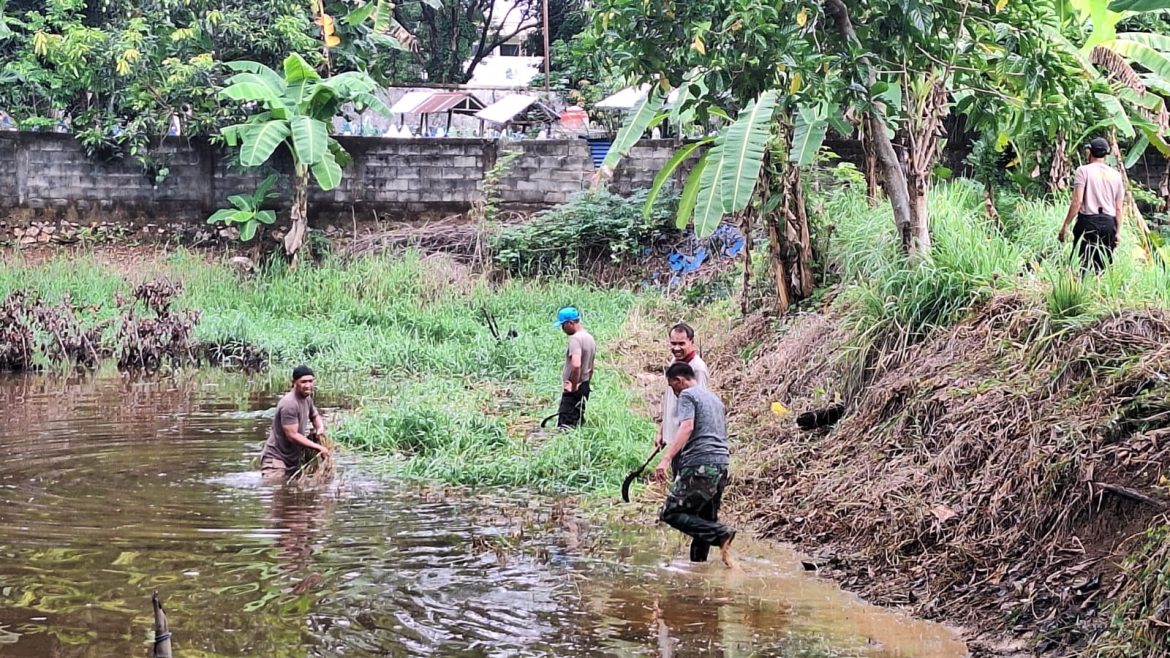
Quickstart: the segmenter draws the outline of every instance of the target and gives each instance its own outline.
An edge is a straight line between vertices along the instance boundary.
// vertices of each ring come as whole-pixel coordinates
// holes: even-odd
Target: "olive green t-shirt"
[[[580,374],[578,384],[590,381],[594,367],[594,359],[596,351],[595,339],[585,329],[580,329],[569,337],[562,374],[562,381],[568,381],[572,366],[572,357],[576,354],[580,354],[581,360]]]
[[[294,468],[300,465],[309,450],[287,437],[283,425],[296,425],[302,435],[308,436],[311,421],[317,417],[318,413],[310,397],[300,398],[295,391],[289,391],[279,400],[262,456],[262,460],[272,457],[278,458],[285,463],[286,467]]]

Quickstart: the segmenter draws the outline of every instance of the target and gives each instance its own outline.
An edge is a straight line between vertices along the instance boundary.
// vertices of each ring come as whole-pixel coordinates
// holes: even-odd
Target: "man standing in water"
[[[678,323],[670,328],[668,335],[669,346],[673,359],[672,363],[685,363],[691,366],[698,386],[708,388],[709,374],[707,365],[697,353],[694,343],[694,329],[686,323]],[[676,414],[678,398],[669,384],[664,391],[661,410],[661,420],[656,438],[656,446],[660,448],[665,447],[667,439],[677,436],[679,421]],[[693,539],[690,550],[690,561],[695,562],[705,562],[708,557],[710,545],[698,539]],[[698,512],[699,516],[709,521],[717,521],[717,510],[721,501],[715,499]]]
[[[720,547],[723,562],[730,567],[735,567],[730,548],[737,531],[708,518],[703,512],[709,507],[711,519],[716,518],[729,471],[729,456],[724,405],[714,393],[698,385],[693,367],[686,363],[674,363],[666,371],[667,382],[677,397],[677,417],[680,427],[655,471],[656,480],[666,481],[668,471],[673,472],[674,478],[666,501],[659,518],[685,534],[708,545]]]
[[[292,389],[280,399],[261,458],[261,475],[264,480],[280,480],[300,467],[310,455],[309,450],[315,450],[325,459],[330,458],[330,450],[309,438],[310,423],[316,437],[322,437],[325,431],[323,420],[313,404],[312,395],[315,388],[315,375],[308,366],[300,365],[292,371]]]
[[[1069,224],[1076,219],[1072,229],[1073,237],[1084,269],[1100,272],[1112,261],[1112,255],[1119,239],[1122,220],[1125,189],[1121,174],[1104,162],[1110,148],[1109,143],[1101,138],[1094,138],[1086,147],[1090,162],[1076,170],[1070,207],[1057,238],[1062,242],[1067,241]]]
[[[594,339],[582,326],[580,312],[574,307],[564,307],[559,310],[554,325],[559,325],[565,334],[569,336],[562,376],[562,394],[558,411],[558,428],[570,428],[579,426],[583,422],[586,404],[590,393],[590,383],[593,372],[596,347]]]

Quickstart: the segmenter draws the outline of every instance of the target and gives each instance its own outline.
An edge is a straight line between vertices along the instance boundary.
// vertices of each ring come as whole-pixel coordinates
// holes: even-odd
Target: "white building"
[[[500,26],[500,33],[511,36],[478,64],[469,83],[473,87],[526,87],[543,69],[543,52],[524,53],[524,43],[541,23],[540,0],[495,0],[493,12],[493,22]]]

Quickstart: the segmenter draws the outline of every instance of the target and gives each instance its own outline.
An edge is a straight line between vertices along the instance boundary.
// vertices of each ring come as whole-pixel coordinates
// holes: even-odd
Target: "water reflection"
[[[960,656],[964,650],[941,628],[861,606],[824,584],[786,569],[791,557],[745,543],[746,574],[731,574],[718,565],[691,566],[679,553],[674,534],[651,527],[588,528],[559,510],[527,501],[429,492],[363,475],[361,467],[342,461],[340,478],[325,488],[300,490],[261,484],[255,465],[277,389],[242,378],[202,371],[181,379],[144,380],[117,376],[0,378],[0,399],[9,417],[0,476],[0,655],[21,658],[145,655],[150,624],[149,592],[158,588],[168,606],[177,656],[636,656]],[[319,401],[328,415],[330,400]]]

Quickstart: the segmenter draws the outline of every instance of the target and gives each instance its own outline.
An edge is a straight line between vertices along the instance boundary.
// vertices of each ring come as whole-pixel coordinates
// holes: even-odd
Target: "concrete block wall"
[[[68,134],[0,132],[0,224],[17,220],[101,222],[113,221],[125,225],[176,223],[202,227],[206,217],[226,204],[228,195],[252,192],[267,173],[291,171],[287,158],[277,158],[270,168],[245,172],[232,165],[233,156],[206,143],[168,137],[155,151],[169,169],[169,175],[157,186],[135,161],[95,162],[87,158],[82,147]],[[505,149],[520,152],[500,181],[501,206],[530,210],[561,203],[588,186],[595,173],[588,144],[582,139],[503,142],[483,139],[399,139],[343,136],[338,139],[354,159],[337,189],[326,192],[313,188],[309,198],[315,225],[367,220],[439,217],[468,211],[483,194],[482,185]],[[641,140],[619,165],[609,185],[614,192],[626,195],[649,185],[677,147],[673,140]],[[844,159],[861,165],[863,160],[858,143],[848,140],[833,140],[826,145]],[[1166,164],[1158,157],[1139,165],[1156,184]],[[282,222],[287,219],[287,177],[281,191]],[[674,179],[681,186],[690,167],[686,163]]]

